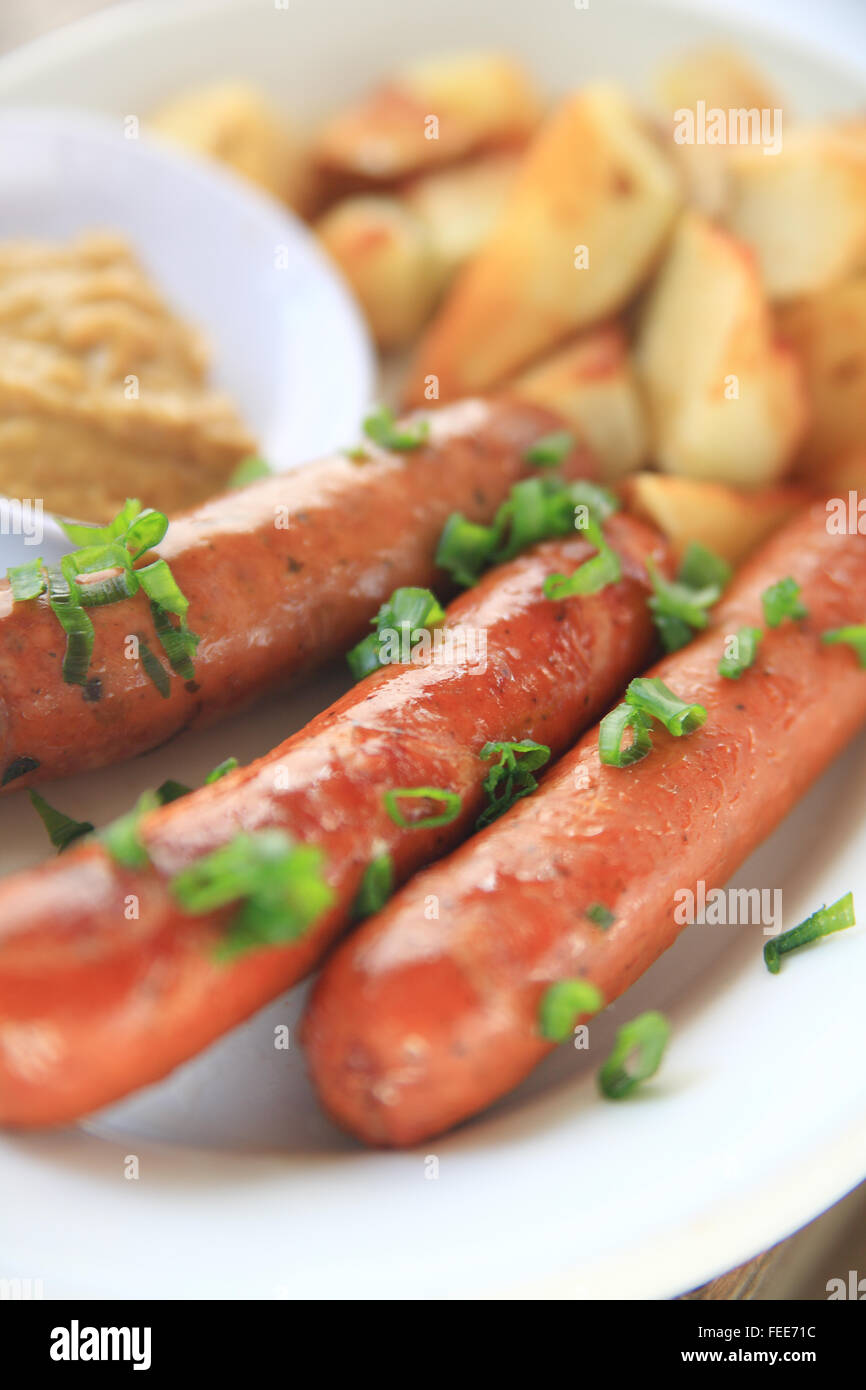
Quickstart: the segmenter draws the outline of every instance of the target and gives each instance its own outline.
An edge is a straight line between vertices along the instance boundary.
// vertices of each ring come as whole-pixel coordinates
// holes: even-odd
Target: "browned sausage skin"
[[[685,739],[657,732],[652,755],[626,769],[603,766],[598,757],[598,729],[592,730],[546,779],[540,790],[446,860],[417,877],[337,951],[319,980],[306,1017],[305,1040],[314,1082],[326,1107],[340,1124],[370,1144],[409,1145],[459,1123],[517,1085],[551,1049],[536,1029],[539,1002],[550,981],[578,976],[594,983],[608,1003],[629,987],[676,938],[675,889],[720,886],[771,831],[866,720],[866,674],[849,648],[821,644],[824,630],[865,620],[866,537],[828,535],[824,505],[817,505],[785,528],[746,566],[717,612],[716,628],[653,669],[680,697],[707,707],[706,725]],[[810,617],[766,632],[755,665],[738,680],[723,679],[717,672],[725,635],[746,624],[764,626],[761,593],[788,574],[800,582]],[[616,919],[605,932],[585,915],[594,902],[607,906]],[[424,909],[438,900],[438,921]]]
[[[457,650],[456,660],[387,667],[373,674],[267,757],[147,817],[140,831],[154,867],[144,873],[121,869],[98,844],[71,848],[51,864],[0,883],[0,1123],[23,1125],[58,1123],[75,1117],[162,1076],[303,975],[346,923],[364,871],[373,856],[388,851],[399,882],[470,832],[483,804],[482,782],[490,766],[478,758],[485,741],[535,739],[562,753],[648,657],[654,640],[647,607],[646,557],[669,568],[666,545],[649,527],[627,516],[613,516],[605,530],[623,560],[623,579],[595,595],[553,603],[542,596],[545,577],[552,572],[570,572],[594,552],[582,537],[547,543],[490,573],[449,607],[446,626],[482,631],[486,638],[486,669]],[[323,849],[335,905],[299,940],[290,946],[258,950],[228,963],[214,959],[227,912],[196,918],[183,915],[168,890],[166,878],[238,833],[276,826]],[[386,789],[423,786],[449,789],[461,795],[462,814],[449,825],[428,829],[397,827],[382,805]],[[125,907],[134,895],[139,914],[131,921]]]
[[[470,400],[430,414],[430,439],[423,447],[395,454],[366,444],[366,462],[337,456],[225,496],[172,523],[164,543],[147,558],[165,558],[189,603],[188,624],[201,638],[196,654],[194,683],[172,675],[168,698],[162,698],[139,661],[127,658],[129,635],[144,638],[155,653],[160,650],[145,594],[89,612],[96,630],[88,687],[64,683],[61,670],[65,637],[45,598],[13,603],[8,583],[0,580],[0,778],[9,790],[129,758],[156,747],[186,727],[217,718],[341,652],[358,640],[381,603],[400,585],[429,585],[435,577],[433,558],[443,524],[453,509],[487,522],[514,482],[531,470],[524,457],[529,446],[560,423],[542,409],[505,401]],[[586,451],[575,450],[565,466],[567,476],[593,475]]]

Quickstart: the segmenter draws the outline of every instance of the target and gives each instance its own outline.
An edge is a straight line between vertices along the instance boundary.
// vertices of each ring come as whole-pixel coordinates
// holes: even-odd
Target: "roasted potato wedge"
[[[787,485],[746,493],[722,484],[641,471],[621,484],[622,496],[629,509],[653,523],[671,542],[677,555],[681,555],[692,541],[700,541],[734,565],[739,562],[808,500],[811,494],[805,488]]]
[[[411,66],[330,120],[319,133],[313,148],[318,165],[338,188],[341,180],[348,187],[390,185],[427,171],[436,170],[479,151],[523,144],[538,124],[542,110],[538,95],[523,68],[512,59],[495,54],[474,54],[435,59]]]
[[[666,472],[753,488],[773,482],[784,474],[800,441],[805,421],[805,398],[801,372],[794,354],[776,341],[772,319],[750,254],[735,239],[696,212],[682,217],[667,258],[643,308],[636,341],[636,363],[647,396],[654,461]]]
[[[340,201],[321,217],[315,227],[323,243],[351,285],[364,310],[377,344],[385,350],[403,347],[416,337],[454,275],[485,239],[500,210],[517,165],[515,155],[496,155],[473,160],[459,168],[425,176],[412,182],[401,196],[382,194],[357,195]]]
[[[731,158],[732,200],[729,225],[734,233],[754,249],[765,288],[773,300],[784,300],[811,294],[839,282],[866,265],[866,123],[854,122],[833,127],[786,132],[782,152],[766,158],[758,147],[742,148]]]
[[[690,112],[695,118],[702,105],[704,111],[783,111],[780,100],[765,78],[740,53],[722,46],[711,45],[684,55],[660,70],[654,84],[665,130],[672,143],[672,152],[684,176],[689,204],[712,216],[717,216],[727,209],[730,199],[729,146],[725,144],[689,143],[682,138],[686,130],[681,113]]]
[[[585,333],[572,344],[544,360],[509,384],[509,392],[547,407],[562,417],[578,438],[587,443],[598,461],[602,478],[611,482],[639,468],[646,459],[648,440],[644,410],[628,349],[626,334],[619,324],[611,323]]]
[[[442,285],[442,272],[429,231],[423,220],[398,198],[382,194],[357,196],[343,200],[323,216],[315,226],[322,245],[339,267],[359,300],[376,343],[384,350],[400,348],[415,338],[431,312]]]
[[[481,247],[490,235],[501,213],[521,158],[514,151],[476,158],[457,167],[416,179],[404,190],[404,202],[426,225],[442,270],[443,283],[450,281],[454,275]]]
[[[195,152],[220,161],[300,212],[306,213],[314,196],[311,168],[305,149],[288,124],[256,89],[243,83],[230,82],[193,90],[161,107],[150,119],[149,126],[159,134]]]
[[[803,363],[810,406],[810,425],[797,459],[796,469],[819,485],[832,466],[866,447],[866,273],[855,278],[804,299],[778,307],[776,318],[780,329]]]
[[[638,289],[660,253],[679,204],[679,186],[671,168],[634,113],[628,99],[615,87],[591,86],[563,102],[544,127],[522,161],[493,234],[461,275],[419,348],[406,397],[411,404],[423,401],[428,377],[438,377],[439,399],[448,400],[496,385],[575,332],[617,311]]]

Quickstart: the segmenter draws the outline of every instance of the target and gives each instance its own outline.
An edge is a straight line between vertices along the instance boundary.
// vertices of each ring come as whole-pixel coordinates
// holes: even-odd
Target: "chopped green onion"
[[[130,526],[125,537],[125,545],[131,553],[131,557],[134,562],[148,551],[156,547],[163,539],[168,529],[168,518],[162,512],[152,509],[146,509]]]
[[[364,434],[382,448],[395,451],[410,451],[423,445],[428,439],[430,432],[430,422],[425,419],[414,420],[402,426],[398,426],[393,412],[387,407],[383,405],[378,407],[365,418],[363,424]]]
[[[591,515],[591,527],[617,511],[619,504],[613,493],[585,479],[564,483],[550,476],[526,478],[512,486],[506,499],[498,509],[492,525],[486,526],[468,520],[460,513],[453,513],[448,519],[441,535],[436,557],[436,564],[447,571],[458,584],[468,587],[475,583],[484,569],[512,558],[530,546],[546,539],[570,534],[575,528],[575,508],[584,506]]]
[[[613,1049],[598,1073],[598,1085],[603,1095],[610,1099],[621,1099],[632,1093],[640,1083],[652,1077],[658,1069],[670,1036],[670,1026],[664,1015],[655,1011],[649,1011],[637,1017],[618,1030]]]
[[[798,620],[808,616],[808,611],[799,598],[801,587],[792,577],[786,577],[768,588],[762,595],[762,603],[766,621],[769,627],[776,628],[787,618]]]
[[[184,797],[190,793],[192,788],[173,779],[166,779],[156,790],[155,794],[159,805],[164,806]]]
[[[569,576],[557,573],[546,576],[543,591],[546,598],[558,601],[575,595],[588,595],[598,593],[608,585],[616,582],[622,577],[622,568],[618,554],[605,544],[597,555],[585,561]]]
[[[524,456],[526,462],[536,466],[545,467],[555,467],[560,465],[575,446],[575,439],[573,434],[566,430],[558,430],[550,433],[538,439],[526,452]]]
[[[8,571],[14,599],[36,598],[47,586],[50,605],[67,636],[62,675],[67,683],[86,685],[96,634],[85,608],[105,606],[131,598],[142,586],[149,597],[157,631],[173,669],[189,680],[195,675],[191,659],[199,639],[185,627],[188,604],[164,559],[136,571],[132,564],[161,541],[168,528],[168,517],[153,508],[142,511],[138,499],[128,499],[116,517],[105,526],[88,525],[57,517],[59,525],[78,548],[61,558],[59,565],[43,566],[41,559]],[[152,654],[146,653],[142,663],[162,696],[168,697],[167,679]],[[118,570],[92,582],[79,583],[79,576]],[[182,621],[176,630],[164,614],[173,613]]]
[[[528,739],[517,742],[487,742],[480,751],[481,760],[488,761],[498,754],[500,760],[492,766],[483,784],[488,804],[476,822],[476,829],[482,829],[507,811],[518,800],[534,792],[539,784],[531,773],[548,763],[551,753],[550,747]]]
[[[170,698],[170,676],[160,661],[144,638],[139,638],[139,657],[144,671],[155,687],[162,698],[166,699]]]
[[[601,720],[599,728],[599,757],[602,764],[622,768],[641,760],[652,751],[651,722],[640,710],[622,702]],[[627,729],[632,730],[632,742],[623,748],[623,741]]]
[[[187,628],[183,619],[178,627],[173,626],[168,615],[159,603],[151,601],[151,612],[156,632],[171,667],[173,671],[185,680],[193,680],[195,673],[192,660],[200,638]]]
[[[139,824],[142,818],[160,805],[158,794],[152,791],[147,791],[140,796],[134,808],[99,831],[97,837],[104,845],[108,853],[117,863],[127,868],[143,868],[149,863],[149,857],[139,835]]]
[[[418,641],[423,631],[429,631],[445,618],[444,611],[433,593],[428,589],[405,587],[395,590],[380,608],[372,623],[376,629],[347,653],[347,661],[355,679],[359,680],[390,661],[387,647],[396,638],[400,651]]]
[[[272,470],[267,461],[256,455],[242,459],[228,480],[227,486],[231,490],[240,489],[263,477],[271,475]]]
[[[377,856],[367,865],[357,894],[351,909],[352,920],[359,921],[379,911],[392,895],[394,887],[394,872],[392,857],[386,852]]]
[[[678,580],[669,580],[662,574],[653,560],[649,558],[647,566],[653,588],[653,594],[648,601],[657,629],[668,652],[677,650],[691,640],[693,633],[706,627],[708,623],[708,610],[721,596],[721,586],[715,583],[696,589]]]
[[[629,683],[625,698],[627,704],[656,719],[673,735],[678,737],[692,733],[706,722],[708,711],[700,704],[689,705],[668,688],[660,678],[636,678]]]
[[[55,520],[70,540],[78,546],[90,546],[113,541],[125,535],[134,520],[141,510],[141,503],[136,499],[127,499],[123,507],[111,522],[103,526],[74,522],[56,515]]]
[[[615,915],[603,903],[592,903],[586,910],[585,915],[596,925],[602,930],[606,930],[612,925],[615,920]]]
[[[66,683],[85,685],[95,639],[93,624],[83,607],[75,601],[70,584],[61,566],[46,567],[50,605],[66,635],[67,641],[62,667],[63,678]]]
[[[680,564],[677,576],[678,581],[690,588],[700,590],[711,587],[718,587],[720,591],[724,589],[730,580],[732,569],[729,563],[700,542],[692,541],[688,546]]]
[[[235,770],[239,765],[237,757],[230,756],[209,772],[205,778],[205,785],[209,785],[214,783],[229,773]]]
[[[38,769],[41,761],[29,755],[22,755],[15,758],[8,763],[0,779],[0,786],[5,786],[23,776]]]
[[[736,644],[736,655],[724,654],[718,664],[717,670],[721,676],[728,679],[738,679],[755,663],[758,648],[763,636],[761,628],[745,626],[740,628],[733,637]]]
[[[822,634],[821,641],[827,644],[834,644],[839,643],[848,645],[853,649],[857,656],[861,667],[866,667],[866,624],[852,625],[826,631]]]
[[[425,829],[451,824],[461,812],[461,800],[458,794],[444,789],[429,787],[391,789],[385,792],[383,798],[383,803],[390,818],[399,828]],[[443,811],[414,820],[407,820],[397,802],[406,799],[414,799],[429,800],[442,805]]]
[[[538,1014],[538,1025],[541,1036],[550,1042],[561,1042],[571,1035],[576,1021],[582,1014],[595,1014],[604,1007],[604,1000],[599,990],[591,982],[578,978],[557,981],[546,989],[540,1000]]]
[[[455,512],[449,516],[439,540],[435,560],[437,567],[446,570],[458,584],[467,587],[474,585],[482,572],[490,563],[496,541],[495,528],[468,521],[461,513]]]
[[[52,844],[60,852],[67,848],[71,843],[94,830],[94,826],[89,822],[83,822],[75,820],[54,808],[38,793],[31,790],[29,794],[32,805],[42,821]]]
[[[238,904],[217,955],[228,960],[252,948],[281,945],[298,940],[334,900],[333,891],[322,876],[323,854],[317,847],[295,844],[283,831],[271,829],[251,833],[239,832],[231,841],[197,860],[170,880],[169,890],[184,911],[192,915],[207,914],[232,904]]]
[[[769,971],[774,974],[779,973],[781,966],[781,956],[810,942],[855,925],[853,894],[849,892],[833,904],[821,908],[797,926],[771,939],[765,944],[763,952],[765,962]]]
[[[13,601],[25,601],[40,596],[46,589],[46,580],[42,569],[43,563],[41,557],[17,566],[10,567],[7,571],[7,577],[10,583]]]

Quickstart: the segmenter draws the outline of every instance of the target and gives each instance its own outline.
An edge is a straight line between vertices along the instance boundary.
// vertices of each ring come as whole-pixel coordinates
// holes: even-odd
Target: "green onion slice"
[[[648,602],[665,649],[670,652],[678,649],[690,641],[694,632],[705,628],[709,622],[708,611],[722,594],[721,586],[715,583],[699,588],[694,588],[679,580],[670,580],[663,575],[653,560],[649,558],[647,566],[654,592]]]
[[[95,639],[93,624],[83,607],[75,601],[70,583],[62,566],[46,566],[46,573],[50,605],[66,635],[66,646],[62,668],[63,679],[67,683],[85,685]]]
[[[130,526],[125,536],[125,544],[131,554],[131,559],[135,561],[148,551],[156,547],[163,540],[168,528],[168,519],[162,512],[152,509],[146,509]]]
[[[604,1006],[604,1000],[596,986],[584,979],[574,978],[556,982],[547,988],[541,998],[538,1011],[538,1028],[542,1037],[549,1041],[558,1043],[570,1036],[577,1020],[581,1015],[598,1013]]]
[[[110,856],[123,867],[135,869],[145,867],[150,860],[139,834],[139,824],[142,818],[161,804],[158,793],[149,790],[140,796],[134,808],[99,831],[97,837],[104,845]]]
[[[808,610],[799,598],[801,587],[792,577],[786,577],[769,587],[762,595],[762,602],[765,618],[769,627],[776,628],[787,618],[798,620],[808,617]]]
[[[621,703],[601,720],[599,728],[599,756],[602,764],[622,768],[641,760],[652,751],[651,720],[640,710],[626,703]],[[630,744],[622,746],[627,730],[631,730],[632,740]]]
[[[755,662],[759,645],[763,635],[761,629],[755,627],[743,626],[733,635],[736,645],[736,655],[724,654],[718,664],[718,673],[726,679],[739,679]]]
[[[169,699],[171,690],[170,675],[144,638],[139,638],[139,658],[144,671],[163,699]]]
[[[347,661],[355,679],[359,680],[381,666],[389,664],[386,635],[394,638],[401,652],[404,645],[409,647],[420,638],[423,631],[429,631],[444,620],[445,613],[435,596],[429,589],[406,587],[395,590],[380,608],[372,623],[376,629],[347,653]]]
[[[190,794],[192,788],[173,779],[166,779],[156,790],[155,795],[160,806],[169,804]]]
[[[386,852],[377,856],[367,865],[351,909],[351,914],[354,921],[361,920],[379,911],[392,895],[394,888],[394,870],[391,855]]]
[[[487,742],[480,751],[481,760],[489,761],[498,756],[498,762],[493,765],[483,783],[483,787],[488,803],[476,822],[476,829],[482,829],[507,811],[518,800],[534,792],[539,784],[531,773],[548,763],[551,753],[550,747],[529,739],[516,742]]]
[[[263,477],[271,475],[272,470],[267,461],[256,455],[242,459],[228,480],[228,490],[234,490],[242,488]]]
[[[662,723],[669,733],[677,737],[692,733],[706,722],[707,712],[703,705],[686,703],[667,687],[659,677],[632,679],[627,689],[625,699],[626,703]]]
[[[205,778],[205,785],[209,785],[214,783],[236,769],[239,765],[238,759],[234,756],[230,756],[210,771]]]
[[[317,847],[295,844],[283,831],[272,829],[249,833],[240,831],[233,840],[206,855],[173,877],[168,888],[185,913],[193,915],[206,914],[232,904],[239,904],[217,953],[222,959],[230,959],[250,949],[285,944],[299,939],[334,900],[334,893],[323,877],[323,854]]]
[[[130,526],[141,510],[141,503],[136,499],[127,499],[124,506],[110,523],[101,527],[84,523],[77,523],[59,516],[54,518],[67,536],[71,540],[78,546],[88,546],[111,542],[126,534]]]
[[[781,956],[810,942],[855,925],[853,895],[850,891],[836,902],[828,906],[823,906],[804,921],[792,929],[773,938],[765,944],[763,952],[765,962],[770,973],[778,974],[781,967]]]
[[[834,644],[839,643],[848,645],[855,651],[861,667],[866,667],[866,624],[851,625],[829,630],[822,633],[821,642],[828,644]]]
[[[151,601],[151,612],[157,636],[173,671],[185,680],[193,680],[195,673],[192,659],[200,639],[197,635],[188,629],[183,620],[177,628],[173,625],[169,616],[159,603]]]
[[[575,436],[567,430],[558,430],[541,437],[526,451],[524,458],[529,464],[541,467],[555,467],[562,464],[575,445]]]
[[[688,546],[680,564],[677,576],[678,581],[690,588],[700,590],[716,586],[721,592],[729,582],[732,571],[731,565],[725,560],[700,542],[692,541]]]
[[[423,445],[428,440],[430,432],[430,420],[423,419],[413,420],[401,426],[397,424],[394,414],[388,407],[380,405],[363,420],[363,429],[367,437],[382,448],[400,452],[413,450]]]
[[[39,596],[46,590],[46,580],[43,571],[43,560],[38,558],[17,566],[10,567],[7,571],[7,577],[10,583],[13,601],[25,601]]]
[[[461,809],[461,800],[458,794],[445,789],[429,787],[391,789],[385,792],[383,798],[383,804],[391,820],[400,828],[422,829],[433,828],[449,824],[457,818]],[[442,805],[443,811],[408,821],[399,806],[399,800],[428,800]]]
[[[608,930],[615,920],[615,915],[604,904],[596,902],[587,907],[585,915],[596,925],[602,930]]]
[[[92,832],[95,827],[89,822],[84,822],[73,819],[53,807],[37,792],[30,790],[29,794],[32,805],[42,821],[51,842],[60,853],[76,840]]]
[[[637,1017],[618,1030],[613,1049],[598,1073],[598,1085],[603,1095],[610,1099],[621,1099],[631,1094],[639,1084],[653,1076],[659,1067],[670,1036],[670,1026],[664,1015],[655,1011],[649,1011]]]
[[[578,595],[589,595],[601,592],[607,585],[618,582],[622,575],[621,561],[615,551],[605,545],[597,555],[585,561],[569,576],[554,573],[546,577],[543,590],[546,599],[559,600]]]
[[[476,583],[482,572],[490,563],[496,541],[495,528],[468,521],[461,513],[454,512],[448,518],[438,544],[435,560],[436,566],[447,571],[458,584],[469,588]]]

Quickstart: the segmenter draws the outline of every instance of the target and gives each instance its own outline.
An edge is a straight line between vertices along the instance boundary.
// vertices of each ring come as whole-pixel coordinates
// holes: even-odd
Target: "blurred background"
[[[866,1277],[866,1183],[788,1240],[720,1280],[687,1296],[691,1298],[825,1300],[828,1279],[847,1278],[852,1270]],[[812,0],[692,0],[692,7],[718,17],[723,28],[725,17],[736,13],[780,33],[866,67],[866,4],[861,0],[824,0],[819,6]],[[0,54],[93,12],[117,7],[99,0],[4,0],[0,9]],[[194,4],[196,0],[173,0],[172,9]],[[605,0],[589,0],[594,8]]]

